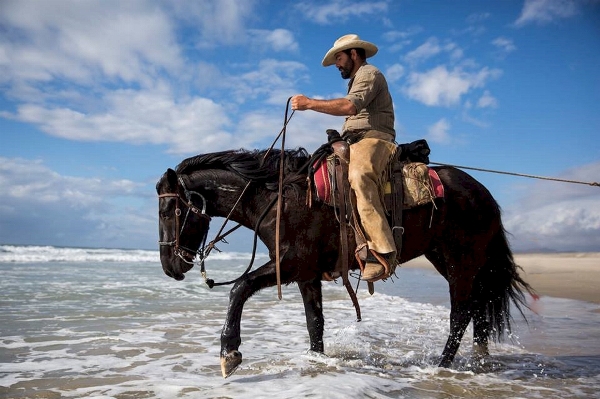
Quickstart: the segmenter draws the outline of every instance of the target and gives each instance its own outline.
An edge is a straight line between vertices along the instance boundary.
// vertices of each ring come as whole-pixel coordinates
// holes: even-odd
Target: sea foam
[[[143,263],[159,261],[159,250],[126,249],[86,248],[78,248],[47,246],[30,246],[8,245],[0,245],[0,262],[11,263],[34,263],[57,262],[72,262],[76,263],[87,262],[139,262]],[[241,260],[250,259],[251,253],[235,252],[221,252],[213,251],[210,255],[210,260]],[[267,257],[263,254],[258,254],[257,257]]]

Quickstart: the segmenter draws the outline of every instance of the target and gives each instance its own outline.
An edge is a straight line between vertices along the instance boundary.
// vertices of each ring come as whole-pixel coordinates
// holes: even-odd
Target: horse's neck
[[[211,177],[200,175],[195,179],[199,189],[209,191],[212,193],[215,199],[211,203],[212,212],[211,216],[223,217],[224,218],[228,217],[233,221],[241,224],[250,229],[254,229],[258,219],[268,206],[271,200],[275,194],[263,187],[246,187],[248,182],[231,172],[223,171],[219,171],[216,179],[213,174]]]

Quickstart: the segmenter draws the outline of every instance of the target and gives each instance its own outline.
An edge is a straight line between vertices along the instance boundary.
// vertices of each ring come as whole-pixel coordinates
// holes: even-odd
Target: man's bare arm
[[[346,98],[342,98],[327,100],[312,99],[302,95],[294,95],[291,101],[292,109],[301,111],[306,110],[311,110],[336,116],[345,116],[356,115],[357,111],[353,103]]]

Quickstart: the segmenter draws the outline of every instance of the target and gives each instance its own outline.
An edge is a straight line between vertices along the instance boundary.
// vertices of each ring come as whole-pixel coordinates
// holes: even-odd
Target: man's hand
[[[299,94],[292,97],[291,102],[292,110],[298,110],[300,111],[307,110],[310,99],[307,97],[303,95]]]

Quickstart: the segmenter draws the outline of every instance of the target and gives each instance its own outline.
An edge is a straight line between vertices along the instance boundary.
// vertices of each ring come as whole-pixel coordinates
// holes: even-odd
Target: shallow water
[[[516,312],[513,339],[490,347],[491,357],[483,365],[471,360],[471,329],[466,335],[452,370],[435,367],[447,336],[449,311],[447,286],[442,277],[426,269],[399,269],[397,281],[376,285],[376,294],[370,297],[363,286],[358,292],[364,321],[356,323],[354,310],[342,284],[325,283],[325,356],[307,352],[308,342],[302,304],[296,286],[283,287],[283,301],[276,300],[276,289],[270,289],[251,298],[244,309],[241,350],[245,360],[233,377],[222,379],[219,364],[219,337],[227,306],[228,288],[208,289],[194,269],[182,283],[165,277],[154,252],[115,251],[76,253],[69,249],[0,247],[0,398],[52,398],[67,397],[120,398],[517,398],[599,398],[600,374],[599,306],[583,302],[545,297],[532,305],[538,313],[528,312],[529,325]],[[212,278],[222,280],[237,276],[247,266],[248,257],[223,255],[207,264]],[[39,251],[38,255],[17,256],[9,251]]]

